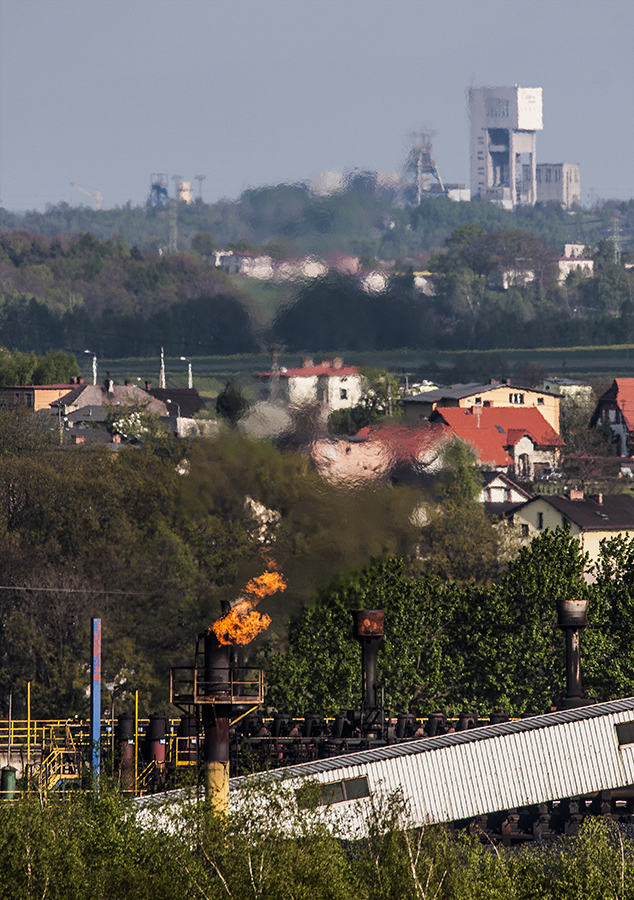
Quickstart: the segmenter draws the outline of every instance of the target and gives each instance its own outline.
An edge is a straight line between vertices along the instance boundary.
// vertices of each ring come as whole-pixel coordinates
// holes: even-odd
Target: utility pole
[[[159,379],[159,389],[166,389],[165,359],[164,361],[164,349],[165,348],[161,347],[161,357]]]

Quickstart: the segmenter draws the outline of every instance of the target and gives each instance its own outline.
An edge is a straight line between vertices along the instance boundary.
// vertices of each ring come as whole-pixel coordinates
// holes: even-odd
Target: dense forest
[[[366,292],[356,277],[332,271],[322,277],[295,283],[268,283],[274,308],[267,308],[258,293],[261,283],[252,278],[226,275],[198,252],[163,254],[131,247],[121,240],[100,240],[88,233],[71,238],[37,236],[24,231],[0,232],[0,345],[39,355],[59,350],[81,353],[87,346],[101,358],[155,356],[162,345],[168,356],[202,356],[252,353],[276,343],[291,352],[380,351],[407,347],[422,350],[480,350],[624,343],[634,340],[634,271],[616,256],[613,241],[604,238],[592,251],[596,273],[590,278],[576,272],[559,284],[554,260],[559,251],[543,239],[520,230],[489,231],[471,222],[455,229],[426,261],[434,294],[424,294],[416,287],[411,267],[396,266],[382,292]],[[531,271],[532,281],[525,283],[524,272]]]

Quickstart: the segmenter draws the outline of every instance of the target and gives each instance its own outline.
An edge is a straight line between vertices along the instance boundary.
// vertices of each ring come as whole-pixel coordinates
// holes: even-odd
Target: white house
[[[295,368],[280,368],[274,371],[255,374],[255,392],[257,401],[273,400],[296,407],[316,402],[320,403],[328,413],[340,409],[357,406],[363,395],[364,380],[355,366],[345,366],[341,357],[330,360],[325,360],[315,366],[312,359],[305,359],[301,367]]]

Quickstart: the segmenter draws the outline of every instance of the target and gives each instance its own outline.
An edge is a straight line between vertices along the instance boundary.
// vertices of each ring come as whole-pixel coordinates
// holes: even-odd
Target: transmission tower
[[[617,264],[620,262],[621,254],[621,250],[620,246],[621,242],[620,225],[617,216],[614,215],[612,229],[612,237],[614,249],[614,263]]]
[[[178,236],[178,210],[179,186],[182,181],[182,176],[177,174],[171,176],[174,183],[174,194],[170,208],[169,231],[169,248],[170,252],[177,252]]]
[[[198,197],[198,198],[202,203],[202,184],[205,179],[206,179],[206,175],[202,174],[203,175],[195,175],[195,180],[197,180],[199,184]]]

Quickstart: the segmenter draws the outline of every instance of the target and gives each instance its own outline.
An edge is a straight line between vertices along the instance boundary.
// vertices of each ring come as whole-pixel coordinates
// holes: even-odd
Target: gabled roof
[[[620,378],[614,380],[613,384],[599,399],[597,407],[591,419],[591,426],[595,426],[598,420],[601,408],[606,404],[616,403],[622,414],[626,425],[629,431],[634,430],[634,378]]]
[[[483,488],[486,488],[494,482],[499,481],[521,494],[527,499],[532,499],[533,495],[517,484],[506,474],[496,471],[490,472],[482,472],[481,475],[483,484]],[[513,506],[517,506],[517,504],[512,504]]]
[[[146,392],[154,398],[166,404],[168,415],[177,414],[176,404],[180,409],[180,415],[185,418],[191,418],[200,410],[205,408],[204,402],[196,390],[187,388],[151,388]]]
[[[538,500],[542,500],[554,507],[565,517],[585,531],[618,531],[634,530],[634,497],[629,493],[587,496],[583,499],[573,500],[561,495],[541,495],[527,502],[523,507]],[[598,496],[602,496],[602,502],[598,501]]]
[[[108,391],[103,385],[89,385],[84,384],[75,386],[66,394],[50,404],[51,408],[63,407],[70,411],[89,406],[119,405],[147,404],[148,410],[161,416],[167,415],[166,405],[159,400],[152,397],[145,391],[134,385],[113,385],[112,390]]]
[[[549,392],[533,388],[528,388],[500,382],[480,384],[475,383],[457,384],[446,387],[441,387],[437,389],[408,397],[403,398],[403,403],[438,403],[445,399],[459,400],[477,394],[481,394],[502,388],[520,392],[544,395],[551,395]]]
[[[456,436],[468,443],[473,447],[482,463],[491,463],[497,466],[509,466],[514,464],[514,460],[509,452],[524,435],[528,436],[537,447],[551,449],[564,446],[564,442],[549,424],[536,407],[478,407],[469,408],[449,407],[437,408],[430,417],[431,421],[442,421],[449,426]]]

